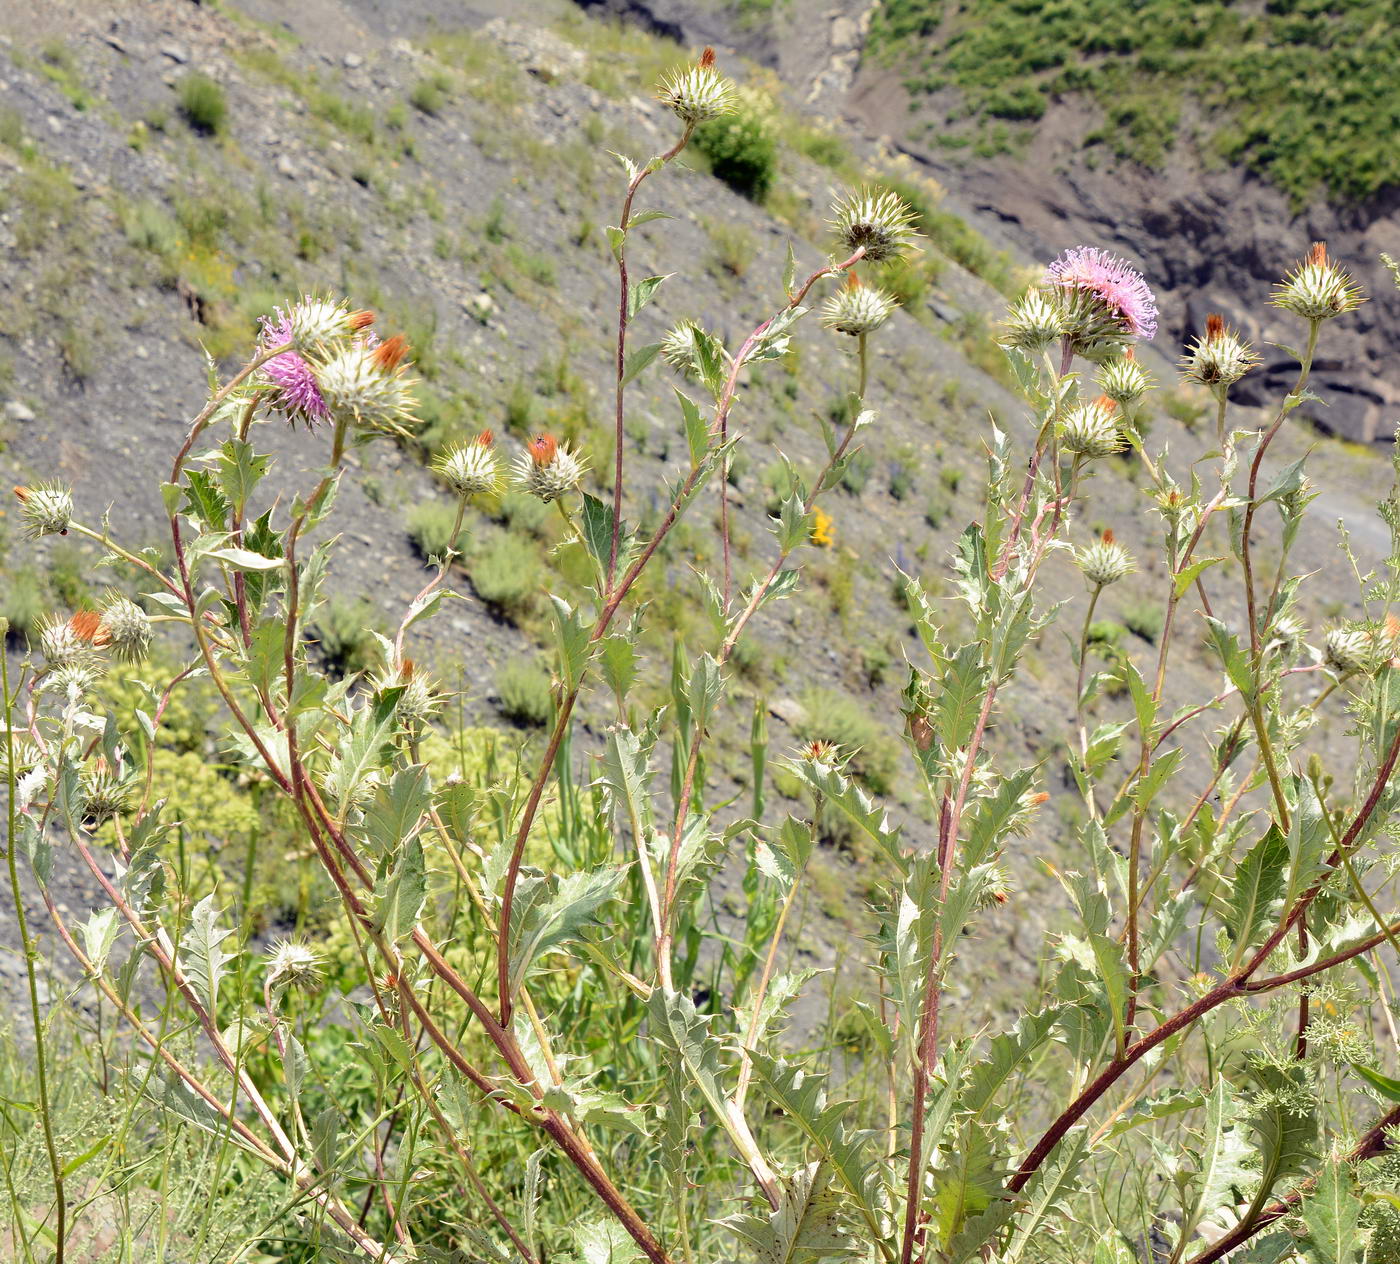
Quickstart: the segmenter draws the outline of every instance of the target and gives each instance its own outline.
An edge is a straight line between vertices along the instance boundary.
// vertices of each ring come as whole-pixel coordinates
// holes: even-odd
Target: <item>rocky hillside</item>
[[[1159,343],[1167,354],[1200,331],[1206,312],[1221,311],[1262,345],[1283,339],[1284,328],[1263,302],[1269,286],[1309,239],[1324,239],[1354,266],[1378,300],[1337,339],[1320,370],[1330,402],[1313,420],[1329,432],[1363,442],[1393,440],[1397,389],[1390,368],[1400,347],[1400,302],[1378,255],[1400,251],[1396,211],[1400,172],[1390,137],[1399,114],[1390,7],[1382,0],[1244,5],[1148,0],[1131,8],[1089,0],[1054,6],[1018,5],[999,0],[899,0],[834,6],[824,0],[594,0],[599,6],[683,38],[725,40],[777,70],[802,98],[888,139],[949,188],[950,202],[996,239],[1040,258],[1083,240],[1111,247],[1139,262],[1164,300]],[[1284,385],[1290,366],[1282,357],[1250,382],[1255,400]]]
[[[894,178],[920,198],[928,240],[918,267],[896,278],[907,306],[873,343],[877,426],[845,486],[828,501],[829,539],[808,554],[800,597],[769,610],[741,667],[743,691],[770,709],[775,751],[817,734],[858,747],[866,782],[914,811],[892,729],[905,655],[917,654],[900,601],[900,572],[919,574],[938,593],[949,545],[976,506],[981,434],[990,421],[1025,432],[991,335],[1005,296],[1046,251],[1079,239],[1126,249],[1172,297],[1152,372],[1171,383],[1170,357],[1204,301],[1238,314],[1262,310],[1265,282],[1318,231],[1306,218],[1267,219],[1248,267],[1211,236],[1244,234],[1202,209],[1196,254],[1180,255],[1190,199],[1227,197],[1228,172],[1214,192],[1178,192],[1157,219],[1124,210],[1131,186],[1001,159],[970,167],[933,161],[948,193],[839,114],[848,109],[893,135],[889,70],[859,60],[869,15],[800,1],[724,9],[633,0],[623,26],[559,0],[523,7],[506,0],[307,0],[291,7],[266,0],[11,0],[0,16],[0,313],[4,480],[69,479],[84,518],[159,548],[159,471],[204,395],[205,350],[226,368],[252,344],[259,315],[309,289],[341,291],[408,335],[416,350],[424,426],[411,444],[365,448],[340,501],[342,602],[316,632],[326,654],[355,667],[366,625],[386,621],[423,584],[423,555],[450,530],[450,505],[425,466],[441,445],[489,426],[510,442],[547,427],[587,452],[599,487],[612,459],[607,395],[616,280],[603,230],[614,219],[622,181],[609,149],[644,157],[670,144],[672,122],[648,94],[657,73],[709,37],[754,53],[728,62],[757,92],[778,177],[762,201],[743,196],[696,162],[647,186],[650,204],[674,217],[643,229],[634,267],[674,275],[642,317],[639,341],[652,342],[685,315],[736,341],[776,303],[786,243],[811,267],[825,256],[823,219],[833,193],[853,180]],[[551,520],[511,496],[471,517],[454,586],[463,596],[417,647],[478,722],[530,730],[546,687],[535,659],[544,634],[539,589],[557,532]],[[783,475],[778,450],[811,467],[822,448],[815,418],[852,383],[849,350],[809,320],[788,357],[752,377],[738,416],[750,439],[734,473],[739,567],[767,565],[766,515]],[[20,644],[42,609],[88,601],[92,551],[72,539],[34,548],[0,520],[0,605]],[[675,640],[709,635],[690,573],[717,555],[705,513],[674,538],[648,596],[658,623],[649,670],[660,698]],[[638,465],[630,512],[644,521],[684,446],[671,373],[658,362],[639,380],[626,436]],[[1387,543],[1368,512],[1390,474],[1376,454],[1324,439],[1328,487],[1319,523],[1346,518],[1364,562],[1376,561]],[[1056,738],[1072,700],[1062,675],[1045,669],[1008,700],[997,739],[1016,759],[1044,758],[1051,790],[1060,788]],[[1029,895],[1008,912],[983,974],[1000,975],[1008,958],[1032,965],[1049,905],[1031,896],[1050,887],[1036,855],[1054,847],[1061,821],[1050,811],[1014,875]],[[1328,332],[1330,417],[1350,415],[1340,383],[1366,385],[1388,299]],[[1097,479],[1088,531],[1110,526],[1139,553],[1155,526],[1140,512],[1133,465],[1117,461]],[[1130,653],[1149,655],[1162,579],[1148,566],[1102,608]],[[1181,463],[1203,446],[1189,431],[1202,401],[1175,390],[1151,432]],[[306,434],[267,427],[286,485],[321,459]],[[825,916],[842,919],[858,863],[832,849]],[[1324,574],[1307,600],[1313,627],[1354,608]],[[714,781],[743,785],[746,742],[719,743]],[[1306,566],[1334,567],[1336,539],[1319,525],[1300,546]],[[1209,694],[1216,669],[1188,654],[1187,683]],[[1295,457],[1315,436],[1299,427],[1278,444],[1278,460]]]

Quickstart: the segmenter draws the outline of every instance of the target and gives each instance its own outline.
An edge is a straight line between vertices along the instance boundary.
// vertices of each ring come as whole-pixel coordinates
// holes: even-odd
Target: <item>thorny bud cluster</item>
[[[1060,434],[1060,443],[1063,450],[1072,455],[1090,459],[1105,457],[1123,449],[1125,445],[1116,403],[1106,395],[1074,407],[1063,423]]]
[[[1329,259],[1325,243],[1315,242],[1305,259],[1298,264],[1275,290],[1272,300],[1274,305],[1313,322],[1329,319],[1353,310],[1365,301],[1365,295],[1347,271]]]
[[[733,112],[736,107],[737,96],[734,82],[716,70],[714,48],[706,47],[697,62],[672,71],[663,76],[657,85],[656,97],[690,127]]]
[[[1075,562],[1091,589],[1101,589],[1124,578],[1137,568],[1129,551],[1116,541],[1112,530],[1105,530],[1098,541],[1076,551]]]
[[[1212,313],[1207,318],[1205,331],[1186,352],[1180,362],[1184,378],[1221,393],[1262,362],[1251,346],[1239,336],[1238,332],[1227,327],[1222,316]]]

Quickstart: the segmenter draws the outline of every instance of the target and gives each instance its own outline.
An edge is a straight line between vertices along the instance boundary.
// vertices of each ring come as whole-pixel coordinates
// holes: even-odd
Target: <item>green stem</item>
[[[48,1063],[38,986],[36,963],[38,955],[36,944],[29,930],[16,859],[18,816],[14,754],[14,731],[10,722],[16,699],[10,694],[8,657],[0,647],[0,687],[3,691],[5,723],[6,775],[8,791],[6,859],[16,921],[24,957],[29,1002],[35,1042],[35,1062],[42,1130],[55,1193],[56,1229],[55,1264],[63,1264],[66,1250],[67,1204],[63,1173],[54,1134],[48,1082]]]

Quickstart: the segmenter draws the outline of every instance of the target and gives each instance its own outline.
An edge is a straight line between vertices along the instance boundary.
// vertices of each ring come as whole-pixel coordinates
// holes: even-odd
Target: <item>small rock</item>
[[[187,48],[175,43],[168,43],[160,46],[159,52],[165,57],[179,64],[186,64],[189,60],[190,54]]]
[[[479,322],[483,324],[487,323],[495,308],[495,303],[489,293],[483,291],[473,295],[465,297],[462,301],[462,305],[466,312]]]
[[[358,53],[350,52],[343,57],[343,65],[349,69],[354,69],[358,68],[364,64],[364,57]]]
[[[4,414],[9,420],[18,423],[29,423],[36,420],[36,416],[32,410],[18,400],[11,400],[4,405]]]
[[[110,33],[103,37],[105,42],[112,48],[117,51],[124,54],[128,51],[126,46],[121,39],[114,34]]]
[[[288,154],[282,152],[276,160],[275,167],[278,173],[288,179],[296,179],[297,172],[296,165]]]
[[[777,718],[793,726],[800,724],[808,717],[804,708],[794,699],[786,697],[780,697],[771,701],[769,705],[769,712]]]
[[[56,135],[61,134],[64,129],[64,123],[63,119],[56,115],[47,115],[46,121],[51,131]]]

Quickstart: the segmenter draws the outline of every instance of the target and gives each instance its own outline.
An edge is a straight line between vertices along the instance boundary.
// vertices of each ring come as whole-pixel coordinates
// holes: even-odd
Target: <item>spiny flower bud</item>
[[[28,534],[32,539],[51,534],[66,535],[73,515],[73,502],[71,492],[56,480],[31,487],[15,486],[14,493],[21,503],[21,514]]]
[[[110,768],[104,757],[100,756],[84,771],[81,782],[85,818],[94,823],[101,823],[118,815],[126,810],[129,800],[129,778]]]
[[[289,338],[295,350],[303,354],[323,354],[328,347],[363,331],[373,324],[375,314],[366,310],[351,312],[347,301],[308,296],[291,307],[289,314]]]
[[[494,448],[494,436],[490,430],[484,430],[473,442],[446,450],[433,464],[433,468],[448,484],[457,495],[464,498],[478,494],[498,491],[500,483],[499,463]]]
[[[1117,415],[1117,405],[1106,396],[1101,396],[1092,402],[1075,407],[1063,424],[1060,435],[1061,446],[1067,453],[1088,458],[1100,458],[1122,450],[1125,446]]]
[[[372,683],[377,695],[390,688],[402,687],[403,691],[395,707],[397,718],[406,728],[417,728],[429,721],[438,708],[439,698],[434,681],[425,673],[417,668],[412,659],[403,659],[397,668]]]
[[[842,762],[841,752],[835,743],[827,739],[814,739],[805,743],[799,752],[802,759],[823,768],[839,768]]]
[[[1275,306],[1288,310],[1310,321],[1320,321],[1353,310],[1365,301],[1364,293],[1345,270],[1329,260],[1325,243],[1315,242],[1306,259],[1300,262],[1275,290],[1272,301]]]
[[[855,336],[870,333],[884,324],[896,306],[895,298],[882,289],[862,285],[855,274],[850,273],[846,284],[828,298],[824,305],[821,320],[824,326],[844,334]]]
[[[85,658],[66,663],[44,674],[39,686],[41,690],[66,698],[71,702],[79,700],[91,692],[103,674],[104,665],[100,659],[90,655]]]
[[[1060,305],[1051,301],[1044,291],[1036,289],[1030,291],[1012,307],[1003,323],[1004,332],[999,340],[1002,346],[1021,349],[1033,354],[1040,352],[1061,337],[1063,318]]]
[[[335,353],[325,363],[311,366],[315,380],[325,404],[333,416],[368,431],[401,434],[413,423],[412,410],[415,402],[409,388],[412,382],[405,376],[404,361],[409,347],[401,334],[372,347],[365,341],[360,341]]]
[[[1283,614],[1274,619],[1269,630],[1269,640],[1279,647],[1287,657],[1295,656],[1306,638],[1306,627],[1298,617],[1292,614]]]
[[[86,663],[93,657],[98,647],[107,643],[107,637],[100,624],[100,616],[94,611],[81,611],[65,620],[50,615],[40,627],[40,650],[49,668],[55,669],[76,663]]]
[[[1075,562],[1091,589],[1103,588],[1124,578],[1136,569],[1133,558],[1123,546],[1117,543],[1111,530],[1106,530],[1097,542],[1076,551]]]
[[[863,248],[863,258],[871,262],[879,262],[901,255],[915,235],[913,227],[914,215],[910,208],[892,192],[866,188],[849,194],[834,205],[832,223],[836,236],[848,255]]]
[[[541,434],[534,438],[516,461],[516,479],[528,493],[545,503],[550,503],[577,487],[587,469],[585,462],[549,434]]]
[[[114,656],[121,661],[132,663],[141,661],[147,657],[152,639],[152,626],[148,615],[135,603],[121,594],[111,594],[101,611],[101,628]]]
[[[292,939],[282,939],[273,943],[267,955],[268,967],[268,985],[272,987],[288,987],[312,989],[319,983],[322,973],[321,960],[318,954],[308,945]]]
[[[657,84],[656,97],[690,127],[733,111],[736,104],[736,92],[733,82],[715,69],[715,54],[712,48],[706,47],[697,63],[669,72]]]
[[[1237,331],[1228,328],[1220,315],[1213,313],[1207,316],[1205,334],[1197,339],[1180,361],[1184,378],[1219,391],[1229,387],[1261,362],[1250,344],[1241,339]]]
[[[1121,406],[1132,406],[1154,385],[1153,380],[1144,368],[1137,362],[1134,347],[1128,346],[1122,356],[1109,360],[1102,365],[1096,379],[1101,391],[1105,396]]]
[[[1343,676],[1370,671],[1373,660],[1373,645],[1371,636],[1363,629],[1354,625],[1344,625],[1328,630],[1324,640],[1324,660],[1327,666]]]
[[[661,356],[672,368],[689,378],[698,377],[699,371],[698,335],[700,331],[696,323],[688,319],[683,319],[666,335],[661,344]]]

